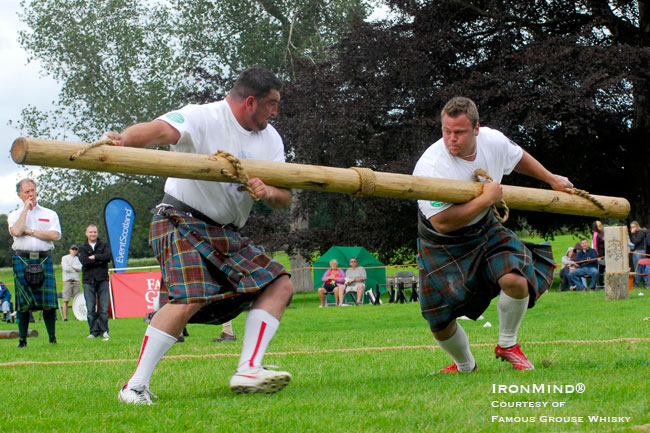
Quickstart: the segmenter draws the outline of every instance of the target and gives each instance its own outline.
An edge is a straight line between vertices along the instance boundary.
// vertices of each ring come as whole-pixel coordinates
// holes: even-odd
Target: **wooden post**
[[[629,262],[628,233],[626,226],[604,227],[606,269],[605,280],[605,292],[607,300],[629,299]]]

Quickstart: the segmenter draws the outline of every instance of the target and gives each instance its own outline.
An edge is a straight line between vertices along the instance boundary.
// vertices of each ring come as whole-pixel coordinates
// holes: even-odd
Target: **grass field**
[[[4,393],[0,432],[430,432],[636,432],[650,429],[650,322],[642,319],[650,315],[650,293],[630,292],[630,300],[605,301],[603,291],[583,293],[547,293],[527,315],[519,334],[525,352],[537,370],[520,372],[494,359],[493,352],[498,333],[495,303],[484,314],[486,321],[463,321],[480,369],[474,374],[426,376],[430,372],[450,364],[448,356],[436,347],[416,304],[403,304],[319,309],[315,294],[297,294],[265,356],[266,364],[277,364],[294,375],[293,383],[276,395],[234,395],[226,386],[238,359],[241,342],[214,344],[221,327],[189,324],[187,341],[174,345],[153,375],[151,388],[160,398],[152,407],[134,407],[118,403],[117,393],[134,369],[146,324],[140,318],[111,320],[111,341],[88,340],[86,322],[57,322],[58,345],[48,345],[43,322],[30,325],[42,335],[28,339],[28,347],[18,351],[16,339],[0,339],[0,388]],[[494,393],[495,387],[557,385],[569,390],[584,383],[583,393]],[[545,408],[492,407],[529,402],[547,403]],[[244,315],[233,321],[236,334],[242,336]],[[587,416],[628,418],[611,422],[589,420]],[[15,325],[1,325],[0,329],[16,329]],[[554,422],[547,417],[569,417]],[[494,326],[483,327],[487,320]]]

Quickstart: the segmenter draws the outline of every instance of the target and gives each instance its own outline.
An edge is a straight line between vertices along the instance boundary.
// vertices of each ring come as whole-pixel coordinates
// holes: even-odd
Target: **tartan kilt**
[[[56,309],[58,306],[56,283],[54,275],[52,257],[48,256],[44,259],[35,259],[23,258],[14,254],[12,259],[15,289],[15,311],[36,310],[40,310],[52,308]],[[41,263],[44,271],[44,280],[41,286],[35,289],[31,288],[25,279],[24,272],[26,265],[32,263]]]
[[[201,323],[220,324],[232,319],[245,310],[262,290],[283,274],[289,275],[283,265],[266,255],[263,248],[254,245],[250,239],[242,236],[239,232],[217,226],[210,225],[199,219],[191,217],[169,206],[158,210],[151,223],[149,238],[150,245],[160,264],[162,277],[161,286],[161,300],[167,297],[171,303],[187,303],[208,302],[190,319],[190,323]]]
[[[422,238],[418,239],[418,258],[421,312],[433,332],[444,329],[452,320],[463,315],[475,320],[486,310],[490,303],[500,292],[499,278],[511,272],[517,272],[527,279],[530,295],[528,308],[532,308],[537,300],[552,284],[555,265],[550,244],[533,244],[519,240],[515,234],[491,217],[480,235],[457,244],[440,244]]]

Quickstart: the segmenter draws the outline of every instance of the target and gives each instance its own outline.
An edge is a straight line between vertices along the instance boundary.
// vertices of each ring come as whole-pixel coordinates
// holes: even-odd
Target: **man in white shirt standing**
[[[51,255],[51,251],[54,247],[54,241],[59,240],[61,236],[61,230],[58,215],[53,211],[38,205],[37,198],[36,183],[30,179],[23,179],[17,183],[16,190],[19,197],[23,202],[23,207],[11,212],[8,217],[8,224],[9,230],[14,240],[12,247],[14,254],[12,261],[13,266],[16,298],[15,307],[17,314],[20,338],[18,348],[25,348],[31,310],[43,310],[43,317],[51,344],[56,344],[55,327],[56,311],[58,307],[56,286]]]
[[[551,173],[529,154],[499,131],[479,126],[478,110],[472,100],[462,97],[455,97],[446,104],[441,113],[442,131],[443,137],[427,149],[418,161],[413,174],[417,176],[473,181],[476,170],[480,168],[489,174],[493,182],[484,184],[482,194],[467,202],[458,204],[435,201],[420,200],[418,224],[418,257],[421,311],[438,343],[453,359],[454,363],[438,372],[442,373],[471,372],[478,368],[470,349],[467,336],[456,318],[463,316],[476,320],[486,309],[493,298],[498,296],[499,335],[495,353],[496,357],[509,362],[518,370],[534,369],[533,365],[524,355],[517,340],[517,332],[527,309],[533,307],[536,300],[552,283],[554,263],[550,246],[526,243],[519,240],[513,232],[505,228],[494,217],[491,208],[502,200],[501,178],[514,170],[546,182],[555,190],[571,192],[572,185],[567,178]]]
[[[150,227],[150,244],[160,263],[162,275],[161,292],[167,291],[170,299],[154,316],[145,334],[136,371],[119,393],[120,401],[131,404],[151,404],[150,380],[153,370],[188,322],[219,324],[226,323],[251,306],[246,318],[243,346],[238,366],[230,381],[230,389],[237,393],[261,392],[272,393],[283,389],[292,378],[288,372],[274,371],[260,364],[266,349],[279,326],[280,320],[293,291],[288,273],[282,265],[265,254],[263,249],[238,233],[247,221],[254,200],[240,185],[169,177],[165,185],[165,194]],[[202,105],[189,105],[164,115],[155,120],[130,126],[121,133],[108,132],[103,136],[113,139],[118,146],[139,147],[171,145],[175,151],[211,155],[221,149],[239,158],[284,162],[284,147],[281,137],[268,121],[277,114],[282,83],[274,74],[261,68],[249,68],[241,73],[225,100]],[[273,209],[290,205],[290,190],[267,185],[258,178],[251,178],[248,183],[254,194]]]
[[[80,272],[82,269],[82,265],[77,256],[78,248],[76,245],[71,245],[69,249],[69,254],[62,257],[61,262],[62,266],[63,288],[62,292],[63,310],[63,320],[68,321],[68,307],[70,300],[74,298],[77,294],[81,293],[80,280]]]

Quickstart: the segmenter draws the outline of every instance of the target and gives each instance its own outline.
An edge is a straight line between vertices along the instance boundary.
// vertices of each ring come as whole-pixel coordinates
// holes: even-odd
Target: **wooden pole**
[[[606,300],[629,299],[629,261],[628,234],[626,226],[612,226],[604,228],[606,269],[605,280],[605,290]]]
[[[223,174],[224,170],[234,172],[230,162],[224,158],[210,160],[208,155],[170,152],[157,150],[119,147],[105,145],[94,148],[74,161],[69,157],[89,144],[29,138],[19,138],[14,141],[11,151],[12,158],[17,164],[34,165],[116,173],[123,173],[226,182],[234,182]],[[241,159],[242,165],[250,177],[258,177],[267,184],[279,187],[354,194],[362,189],[362,175],[353,169]],[[549,190],[503,185],[503,197],[509,208],[516,209],[607,218],[626,218],[631,207],[626,199],[617,197],[593,196],[604,206],[602,210],[587,199],[571,194]],[[375,190],[369,195],[396,198],[433,200],[456,203],[467,202],[482,192],[482,183],[420,177],[394,173],[374,172]]]

